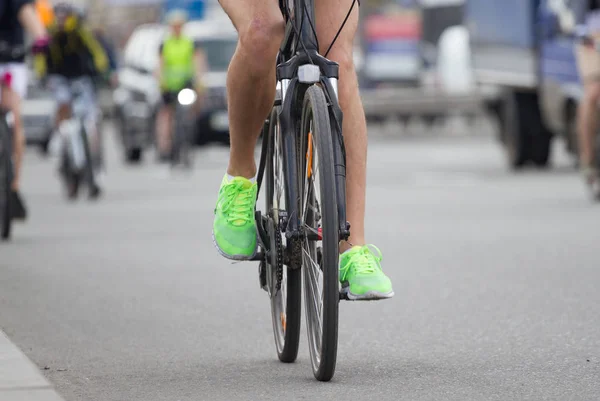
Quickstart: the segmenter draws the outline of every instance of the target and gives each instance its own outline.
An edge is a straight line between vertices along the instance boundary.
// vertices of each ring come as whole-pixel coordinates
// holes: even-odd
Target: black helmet
[[[54,5],[54,13],[57,18],[60,17],[65,17],[71,15],[75,13],[75,11],[74,7],[70,3],[64,2],[60,2]]]

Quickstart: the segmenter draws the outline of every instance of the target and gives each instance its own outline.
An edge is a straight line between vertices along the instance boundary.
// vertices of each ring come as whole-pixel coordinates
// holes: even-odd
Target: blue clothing
[[[113,44],[108,41],[104,35],[100,34],[96,34],[95,36],[97,40],[103,48],[107,56],[108,60],[109,67],[109,71],[116,71],[118,67],[117,59]]]

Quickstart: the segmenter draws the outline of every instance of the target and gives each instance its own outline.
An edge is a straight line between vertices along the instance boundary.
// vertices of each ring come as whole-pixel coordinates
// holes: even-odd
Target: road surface
[[[71,204],[61,196],[53,163],[29,152],[23,185],[32,214],[28,224],[16,226],[12,242],[0,245],[0,327],[40,368],[67,401],[310,400],[358,399],[373,400],[593,400],[600,395],[600,250],[600,205],[592,205],[584,195],[582,184],[559,147],[554,170],[507,173],[498,145],[488,137],[475,136],[412,138],[372,137],[369,151],[368,238],[384,252],[383,267],[393,280],[396,297],[377,303],[341,303],[339,353],[336,375],[330,383],[315,382],[310,369],[304,329],[298,362],[287,366],[276,362],[267,296],[259,289],[256,264],[232,263],[219,257],[210,240],[212,213],[228,150],[217,146],[199,151],[194,175],[179,174],[169,177],[149,160],[140,168],[125,168],[111,143],[107,196],[96,204],[83,199]]]

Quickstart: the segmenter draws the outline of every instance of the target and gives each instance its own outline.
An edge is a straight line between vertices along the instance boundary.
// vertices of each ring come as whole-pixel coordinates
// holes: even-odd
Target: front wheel
[[[339,237],[338,210],[335,181],[332,136],[328,106],[323,91],[319,86],[313,85],[307,90],[304,100],[300,134],[301,142],[298,154],[301,171],[299,177],[301,181],[300,200],[300,224],[305,234],[302,247],[304,293],[310,357],[315,378],[321,381],[328,381],[333,377],[336,365],[338,332],[339,279]]]
[[[193,160],[191,144],[191,124],[189,116],[189,110],[182,106],[177,105],[174,124],[172,145],[171,152],[171,159],[172,165],[176,165],[180,163],[186,168],[192,168]]]

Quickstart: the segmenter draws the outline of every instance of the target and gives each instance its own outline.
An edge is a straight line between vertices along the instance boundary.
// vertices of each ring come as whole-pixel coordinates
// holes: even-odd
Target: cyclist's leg
[[[11,201],[12,207],[11,213],[13,218],[23,220],[27,217],[27,211],[23,200],[19,191],[20,177],[23,157],[25,149],[25,139],[21,116],[21,99],[25,96],[27,87],[27,70],[24,64],[20,63],[8,63],[1,67],[3,73],[8,72],[11,76],[10,87],[4,87],[2,91],[2,106],[12,112],[14,124],[13,135],[13,175]]]
[[[12,76],[11,89],[6,92],[11,92],[9,96],[11,99],[11,111],[13,112],[14,120],[13,149],[13,157],[14,175],[12,185],[13,191],[18,191],[20,182],[22,162],[25,149],[25,138],[21,115],[21,100],[25,97],[27,89],[27,77],[28,71],[25,63],[10,63],[9,70]]]
[[[71,109],[70,105],[72,97],[71,94],[68,79],[62,76],[55,75],[48,77],[48,85],[58,106],[55,123],[55,129],[58,131],[63,121],[67,120],[71,118]]]
[[[364,221],[365,216],[367,138],[367,130],[365,116],[358,90],[358,82],[352,56],[354,40],[358,24],[358,4],[355,4],[351,15],[327,57],[339,63],[340,67],[339,78],[339,92],[340,104],[344,114],[343,128],[347,158],[347,218],[351,225],[351,236],[348,243],[342,243],[339,250],[343,252],[340,258],[340,278],[343,290],[352,299],[375,299],[388,298],[394,295],[391,282],[381,269],[381,256],[377,248],[365,245]],[[320,52],[324,54],[335,36],[354,0],[316,0],[317,32],[321,48]]]
[[[100,119],[99,118],[99,113],[98,94],[92,78],[87,76],[80,78],[83,89],[83,97],[85,101],[87,112],[85,118],[86,129],[88,134],[92,162],[95,172],[99,169],[101,162],[100,158],[101,148],[101,131],[99,128]]]
[[[239,34],[238,46],[229,67],[227,82],[231,149],[227,175],[223,178],[215,211],[215,219],[213,225],[213,239],[220,253],[228,258],[237,259],[246,259],[253,256],[257,246],[254,214],[257,186],[252,180],[256,173],[256,166],[254,158],[255,145],[265,119],[272,107],[275,94],[275,64],[276,56],[284,34],[284,21],[276,0],[220,0],[224,9],[231,19]]]
[[[227,80],[231,149],[228,172],[231,176],[241,176],[251,179],[256,173],[254,154],[255,145],[265,119],[273,104],[275,93],[275,59],[284,34],[284,22],[277,0],[219,0],[239,33],[239,43],[230,65]]]
[[[577,49],[577,60],[580,74],[584,83],[584,95],[579,104],[578,109],[578,139],[581,165],[583,173],[587,175],[586,179],[592,179],[594,167],[594,146],[596,131],[598,127],[597,114],[597,106],[600,99],[600,54],[594,49],[579,46]]]
[[[158,112],[157,119],[157,131],[156,129],[157,137],[157,149],[159,154],[159,158],[164,161],[167,160],[170,153],[172,120],[173,116],[173,104],[176,98],[173,92],[163,92],[162,97],[162,103]]]
[[[57,75],[52,75],[48,77],[48,87],[52,92],[55,101],[57,105],[57,112],[55,118],[54,132],[52,136],[50,147],[58,155],[64,150],[65,142],[64,132],[61,131],[61,126],[63,122],[71,118],[71,109],[70,104],[72,98],[67,78]],[[63,167],[62,163],[60,166]]]
[[[327,57],[340,64],[339,81],[339,94],[340,104],[344,114],[343,131],[347,155],[347,216],[351,226],[351,235],[349,242],[355,245],[364,245],[365,241],[364,230],[366,178],[367,132],[365,116],[358,89],[358,82],[352,57],[354,40],[358,24],[358,4],[355,4],[352,13]],[[334,38],[351,6],[353,0],[315,0],[317,28],[321,54],[324,54]],[[341,243],[342,251],[349,248],[349,244]]]

